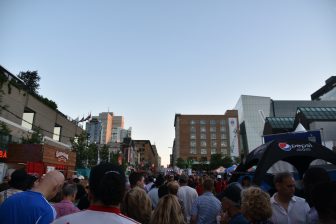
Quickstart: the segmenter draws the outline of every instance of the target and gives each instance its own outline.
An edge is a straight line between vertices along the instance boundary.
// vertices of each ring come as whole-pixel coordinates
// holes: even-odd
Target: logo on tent
[[[291,151],[292,148],[289,144],[285,143],[278,143],[279,148],[283,150],[289,152],[287,151]]]

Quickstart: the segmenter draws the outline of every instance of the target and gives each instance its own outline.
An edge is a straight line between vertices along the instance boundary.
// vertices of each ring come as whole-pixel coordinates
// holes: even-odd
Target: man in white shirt
[[[195,189],[188,186],[187,187],[188,177],[184,175],[181,175],[179,179],[179,182],[180,186],[177,193],[178,198],[182,201],[183,201],[185,217],[187,218],[187,221],[189,224],[191,216],[191,211],[192,205],[195,200],[198,196],[197,192]]]
[[[273,212],[271,219],[272,223],[287,224],[305,224],[310,223],[309,217],[308,213],[309,213],[310,208],[307,202],[302,198],[294,196],[295,188],[295,181],[292,175],[288,171],[283,173],[279,173],[275,175],[274,180],[275,187],[277,191],[271,199],[272,210]]]

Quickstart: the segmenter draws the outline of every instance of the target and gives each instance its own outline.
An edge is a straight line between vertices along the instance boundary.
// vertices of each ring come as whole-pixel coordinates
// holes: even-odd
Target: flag
[[[84,121],[84,117],[83,117],[77,122],[83,122]]]
[[[84,121],[88,121],[91,117],[91,113],[83,120]]]

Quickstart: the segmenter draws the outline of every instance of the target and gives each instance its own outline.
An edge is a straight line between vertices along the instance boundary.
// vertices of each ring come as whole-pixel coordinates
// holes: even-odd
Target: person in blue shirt
[[[61,172],[57,171],[51,171],[41,178],[37,184],[31,190],[15,194],[4,201],[0,208],[0,224],[49,224],[55,219],[56,215],[55,209],[47,202],[56,195],[58,191],[62,188],[64,181],[64,176]]]

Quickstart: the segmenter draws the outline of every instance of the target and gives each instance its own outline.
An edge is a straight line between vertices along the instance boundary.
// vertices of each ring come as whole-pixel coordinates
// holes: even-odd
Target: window
[[[192,147],[196,147],[196,141],[192,140],[190,142],[190,146]]]
[[[210,127],[210,132],[216,132],[216,127],[212,127],[214,126]]]
[[[221,139],[227,139],[227,135],[223,133],[221,135]]]
[[[211,144],[212,147],[216,147],[217,146],[217,142],[216,141],[212,141]]]
[[[200,120],[200,125],[206,125],[206,120]]]
[[[207,143],[206,145],[206,141],[202,140],[201,142],[201,146],[204,147],[206,147]]]
[[[226,131],[226,127],[225,126],[221,126],[220,128],[220,132],[225,133]]]
[[[204,133],[200,134],[200,139],[206,139],[206,135],[207,134]]]
[[[190,150],[190,154],[196,154],[196,148],[195,147],[191,147]]]
[[[61,126],[60,126],[56,124],[55,125],[53,132],[53,140],[60,141],[61,137],[60,139],[61,131]]]
[[[195,133],[191,133],[190,135],[190,139],[196,139],[196,134]]]
[[[26,128],[31,130],[32,129],[35,115],[35,114],[36,113],[31,110],[27,108],[25,108],[22,118],[22,122],[21,125]]]
[[[195,120],[191,120],[190,123],[190,125],[195,125],[196,123],[196,121]]]
[[[196,128],[193,126],[190,127],[190,132],[195,133],[196,132]]]
[[[220,125],[225,126],[226,123],[225,120],[220,120]]]
[[[216,154],[217,152],[216,148],[211,148],[211,154]]]
[[[221,153],[224,155],[228,155],[227,148],[221,148]]]
[[[227,141],[223,140],[221,140],[221,147],[227,147]]]
[[[207,149],[203,148],[201,150],[201,154],[204,154],[202,155],[207,154]]]
[[[210,120],[210,124],[211,126],[215,126],[216,124],[216,120]]]
[[[216,133],[212,133],[211,135],[211,139],[216,139]]]
[[[205,126],[201,126],[200,128],[200,132],[206,132],[206,127]]]

